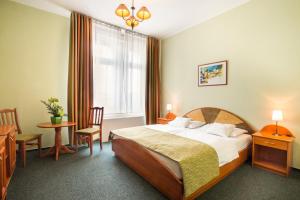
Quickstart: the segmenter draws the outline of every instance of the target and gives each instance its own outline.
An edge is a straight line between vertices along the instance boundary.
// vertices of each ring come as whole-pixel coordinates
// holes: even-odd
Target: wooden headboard
[[[207,123],[215,123],[213,122],[221,123],[234,124],[238,128],[248,130],[248,134],[250,134],[254,133],[254,131],[248,123],[244,120],[238,116],[228,111],[218,108],[208,107],[205,107],[201,108],[195,109],[185,114],[184,117],[188,117],[193,119],[194,120],[203,121]]]

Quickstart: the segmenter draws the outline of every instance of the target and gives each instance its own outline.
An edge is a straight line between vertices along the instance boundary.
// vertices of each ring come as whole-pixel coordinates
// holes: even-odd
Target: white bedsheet
[[[249,134],[245,134],[235,137],[221,137],[216,135],[208,134],[206,132],[206,128],[205,126],[198,128],[193,129],[183,128],[179,128],[168,125],[155,124],[157,125],[146,125],[145,127],[156,130],[171,133],[180,136],[188,138],[202,142],[207,144],[214,148],[218,156],[219,160],[219,166],[226,164],[239,157],[238,152],[243,149],[247,147],[249,143],[251,143],[252,138]]]

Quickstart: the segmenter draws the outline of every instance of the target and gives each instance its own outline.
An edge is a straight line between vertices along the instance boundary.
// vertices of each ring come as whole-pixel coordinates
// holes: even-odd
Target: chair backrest
[[[101,127],[102,127],[103,118],[104,108],[105,107],[92,107],[94,108],[90,108],[89,119],[88,125],[90,126],[97,125]]]
[[[19,134],[23,133],[22,132],[19,125],[17,113],[16,108],[12,108],[14,109],[1,109],[0,112],[0,125],[14,125],[15,127],[15,129],[18,133]]]

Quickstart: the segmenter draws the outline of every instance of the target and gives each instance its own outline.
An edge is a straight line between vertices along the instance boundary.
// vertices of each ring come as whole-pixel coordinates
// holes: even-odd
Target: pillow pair
[[[191,129],[200,127],[204,125],[206,123],[204,122],[198,121],[194,121],[190,118],[180,117],[176,117],[174,120],[169,122],[168,124],[175,127],[182,128],[191,128]]]
[[[231,124],[211,123],[213,124],[209,124],[207,130],[205,131],[209,134],[217,135],[223,137],[235,137],[240,135],[243,134],[247,133],[249,131],[243,130],[245,129],[236,128],[235,125]]]

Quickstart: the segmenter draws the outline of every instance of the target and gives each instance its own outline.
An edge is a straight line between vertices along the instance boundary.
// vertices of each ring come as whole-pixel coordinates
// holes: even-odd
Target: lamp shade
[[[127,8],[125,4],[120,4],[115,11],[116,15],[122,17],[128,17],[130,14],[130,12],[128,8]]]
[[[275,121],[279,121],[283,120],[283,114],[281,110],[273,110],[272,115],[272,120]]]
[[[137,12],[137,17],[142,20],[146,20],[150,18],[151,16],[151,14],[148,9],[144,6]]]
[[[129,17],[126,21],[126,24],[129,26],[133,28],[134,27],[138,26],[139,24],[139,23],[134,16]]]
[[[172,109],[172,104],[167,104],[167,107],[166,108],[169,113]]]

